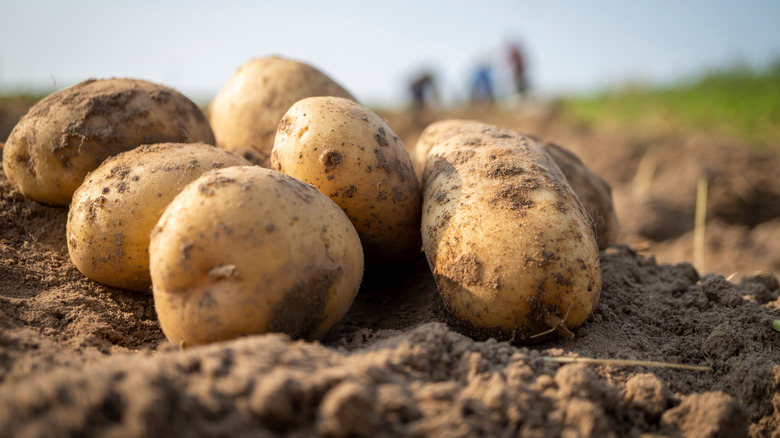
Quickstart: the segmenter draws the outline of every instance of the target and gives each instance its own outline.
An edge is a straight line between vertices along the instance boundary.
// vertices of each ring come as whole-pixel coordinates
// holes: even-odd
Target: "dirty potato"
[[[209,107],[210,119],[218,146],[242,154],[251,161],[264,167],[269,167],[269,159],[279,121],[288,109],[298,100],[312,96],[335,96],[354,99],[351,94],[326,75],[315,68],[305,63],[273,56],[252,59],[240,67],[216,96]]]
[[[434,142],[428,154],[424,171],[422,233],[424,249],[442,299],[456,321],[468,328],[524,342],[538,341],[555,334],[572,336],[571,328],[578,326],[588,318],[599,297],[601,280],[597,246],[589,217],[557,166],[537,143],[513,132],[485,124],[471,122],[449,131],[446,136]]]
[[[546,143],[535,137],[529,136],[534,141],[543,145],[543,149],[550,155],[564,175],[567,181],[592,219],[595,232],[600,250],[617,241],[619,233],[619,224],[613,202],[611,187],[604,179],[590,169],[573,153],[554,143]],[[458,135],[456,128],[472,125],[480,126],[481,122],[470,120],[448,119],[430,124],[421,134],[413,151],[413,163],[419,178],[421,177],[427,156],[434,143],[441,141],[449,135]]]
[[[204,115],[195,104],[177,91],[161,85],[137,79],[107,79],[103,80],[88,80],[53,94],[35,104],[13,129],[3,150],[3,168],[13,186],[25,196],[39,202],[55,205],[68,205],[74,192],[82,182],[87,173],[95,169],[107,158],[140,145],[165,142],[197,142],[214,143],[213,133]]]
[[[74,194],[69,210],[66,229],[68,250],[72,261],[83,274],[92,280],[117,288],[139,291],[150,291],[151,282],[148,257],[149,236],[167,204],[190,182],[209,170],[230,166],[251,165],[248,161],[233,153],[205,144],[164,143],[142,146],[109,158],[90,174]]]
[[[333,202],[310,185],[278,172],[256,166],[239,166],[208,172],[187,186],[168,206],[151,234],[150,265],[155,305],[162,330],[172,342],[187,345],[200,344],[267,332],[283,332],[295,337],[317,339],[324,335],[348,310],[359,288],[363,270],[363,254],[357,233],[342,210]]]
[[[381,118],[363,106],[348,99],[333,97],[311,97],[299,101],[289,109],[279,124],[271,160],[273,168],[311,184],[327,195],[343,209],[354,225],[362,241],[367,266],[389,268],[405,263],[420,253],[421,244],[419,231],[421,200],[420,185],[414,173],[410,157],[401,141]]]

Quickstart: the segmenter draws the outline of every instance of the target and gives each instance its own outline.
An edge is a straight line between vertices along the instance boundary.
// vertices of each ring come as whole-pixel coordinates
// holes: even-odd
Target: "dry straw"
[[[697,184],[697,191],[695,215],[694,242],[694,265],[700,273],[704,272],[705,266],[704,254],[705,236],[705,226],[706,216],[708,183],[706,177],[700,177]]]
[[[549,362],[564,363],[578,363],[596,365],[632,366],[639,366],[680,369],[702,371],[710,371],[713,369],[708,366],[689,365],[663,362],[635,360],[586,358],[582,357],[558,357],[544,356],[542,359]]]

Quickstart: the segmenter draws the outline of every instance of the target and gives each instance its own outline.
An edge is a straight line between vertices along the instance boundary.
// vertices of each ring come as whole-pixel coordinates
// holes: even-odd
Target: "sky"
[[[692,76],[700,71],[737,62],[760,67],[780,57],[780,1],[659,0],[647,1],[602,0],[514,1],[505,0],[283,1],[212,1],[0,0],[0,95],[22,90],[55,91],[88,78],[133,77],[153,81],[175,88],[196,101],[207,101],[220,89],[239,66],[253,57],[279,55],[313,64],[353,93],[362,103],[377,106],[403,105],[408,99],[408,81],[424,69],[435,72],[440,95],[449,102],[465,97],[473,68],[480,60],[492,63],[499,91],[508,86],[505,49],[510,42],[519,43],[525,51],[532,90],[541,96],[593,92],[627,82],[664,83]]]

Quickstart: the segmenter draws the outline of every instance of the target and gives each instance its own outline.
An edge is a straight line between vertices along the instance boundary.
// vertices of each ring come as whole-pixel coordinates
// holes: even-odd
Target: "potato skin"
[[[272,168],[314,185],[343,209],[354,225],[362,242],[367,266],[388,269],[405,263],[420,254],[421,188],[413,170],[411,160],[402,142],[381,118],[363,106],[348,99],[333,97],[312,97],[300,100],[288,110],[279,124],[271,160]]]
[[[611,186],[597,174],[589,169],[575,154],[556,144],[544,141],[532,136],[527,136],[536,142],[543,145],[543,149],[550,155],[564,175],[568,183],[577,195],[580,201],[593,220],[594,232],[597,238],[599,249],[604,249],[612,243],[616,243],[620,232],[619,223],[612,199]],[[428,153],[435,143],[450,135],[451,130],[471,124],[481,124],[473,120],[447,119],[430,124],[421,134],[412,153],[414,166],[419,177],[421,177]]]
[[[448,132],[465,124],[478,123],[482,123],[475,120],[451,119],[445,119],[430,124],[425,128],[418,138],[411,155],[417,177],[422,181],[422,176],[428,154],[433,145],[449,133]]]
[[[357,233],[341,209],[312,186],[278,172],[256,166],[239,166],[208,172],[186,187],[168,206],[151,235],[150,265],[155,305],[163,332],[172,342],[187,345],[201,344],[253,334],[280,332],[308,339],[319,339],[346,313],[358,290],[363,273],[363,254]]]
[[[148,251],[150,234],[168,203],[189,183],[207,171],[230,166],[251,165],[248,161],[233,153],[202,143],[164,143],[142,146],[109,158],[87,176],[84,182],[75,192],[69,210],[66,230],[68,250],[72,261],[81,272],[90,279],[113,287],[130,290],[151,292]]]
[[[3,150],[3,168],[10,181],[24,196],[39,202],[54,205],[68,205],[74,192],[88,173],[96,168],[107,158],[140,145],[167,142],[202,142],[214,144],[214,136],[204,115],[194,103],[175,90],[158,84],[136,79],[112,79],[98,80],[90,79],[50,95],[33,106],[13,129]]]
[[[571,336],[569,329],[584,323],[597,303],[601,286],[601,275],[596,242],[589,217],[552,159],[533,141],[510,131],[485,124],[470,122],[448,131],[447,135],[434,143],[427,157],[423,178],[423,200],[422,234],[424,249],[442,299],[456,321],[496,336],[527,342],[539,341],[556,333]]]
[[[232,76],[214,99],[209,108],[210,121],[213,128],[218,146],[241,154],[254,163],[266,167],[270,167],[270,156],[278,124],[285,112],[297,101],[310,96],[335,96],[356,100],[349,92],[326,75],[308,64],[275,56],[252,59],[241,66]]]

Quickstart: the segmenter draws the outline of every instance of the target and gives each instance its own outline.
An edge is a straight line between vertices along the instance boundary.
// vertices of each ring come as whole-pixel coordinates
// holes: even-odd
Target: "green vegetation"
[[[0,104],[3,104],[11,102],[24,102],[29,104],[33,104],[45,97],[46,97],[48,93],[40,91],[15,91],[17,92],[7,93],[0,92]]]
[[[564,109],[575,117],[591,125],[615,123],[628,127],[646,126],[651,127],[666,126],[725,134],[740,137],[759,148],[780,148],[780,58],[768,68],[759,70],[740,65],[709,72],[692,80],[685,81],[669,86],[653,88],[629,87],[585,98],[567,98],[562,101]]]

